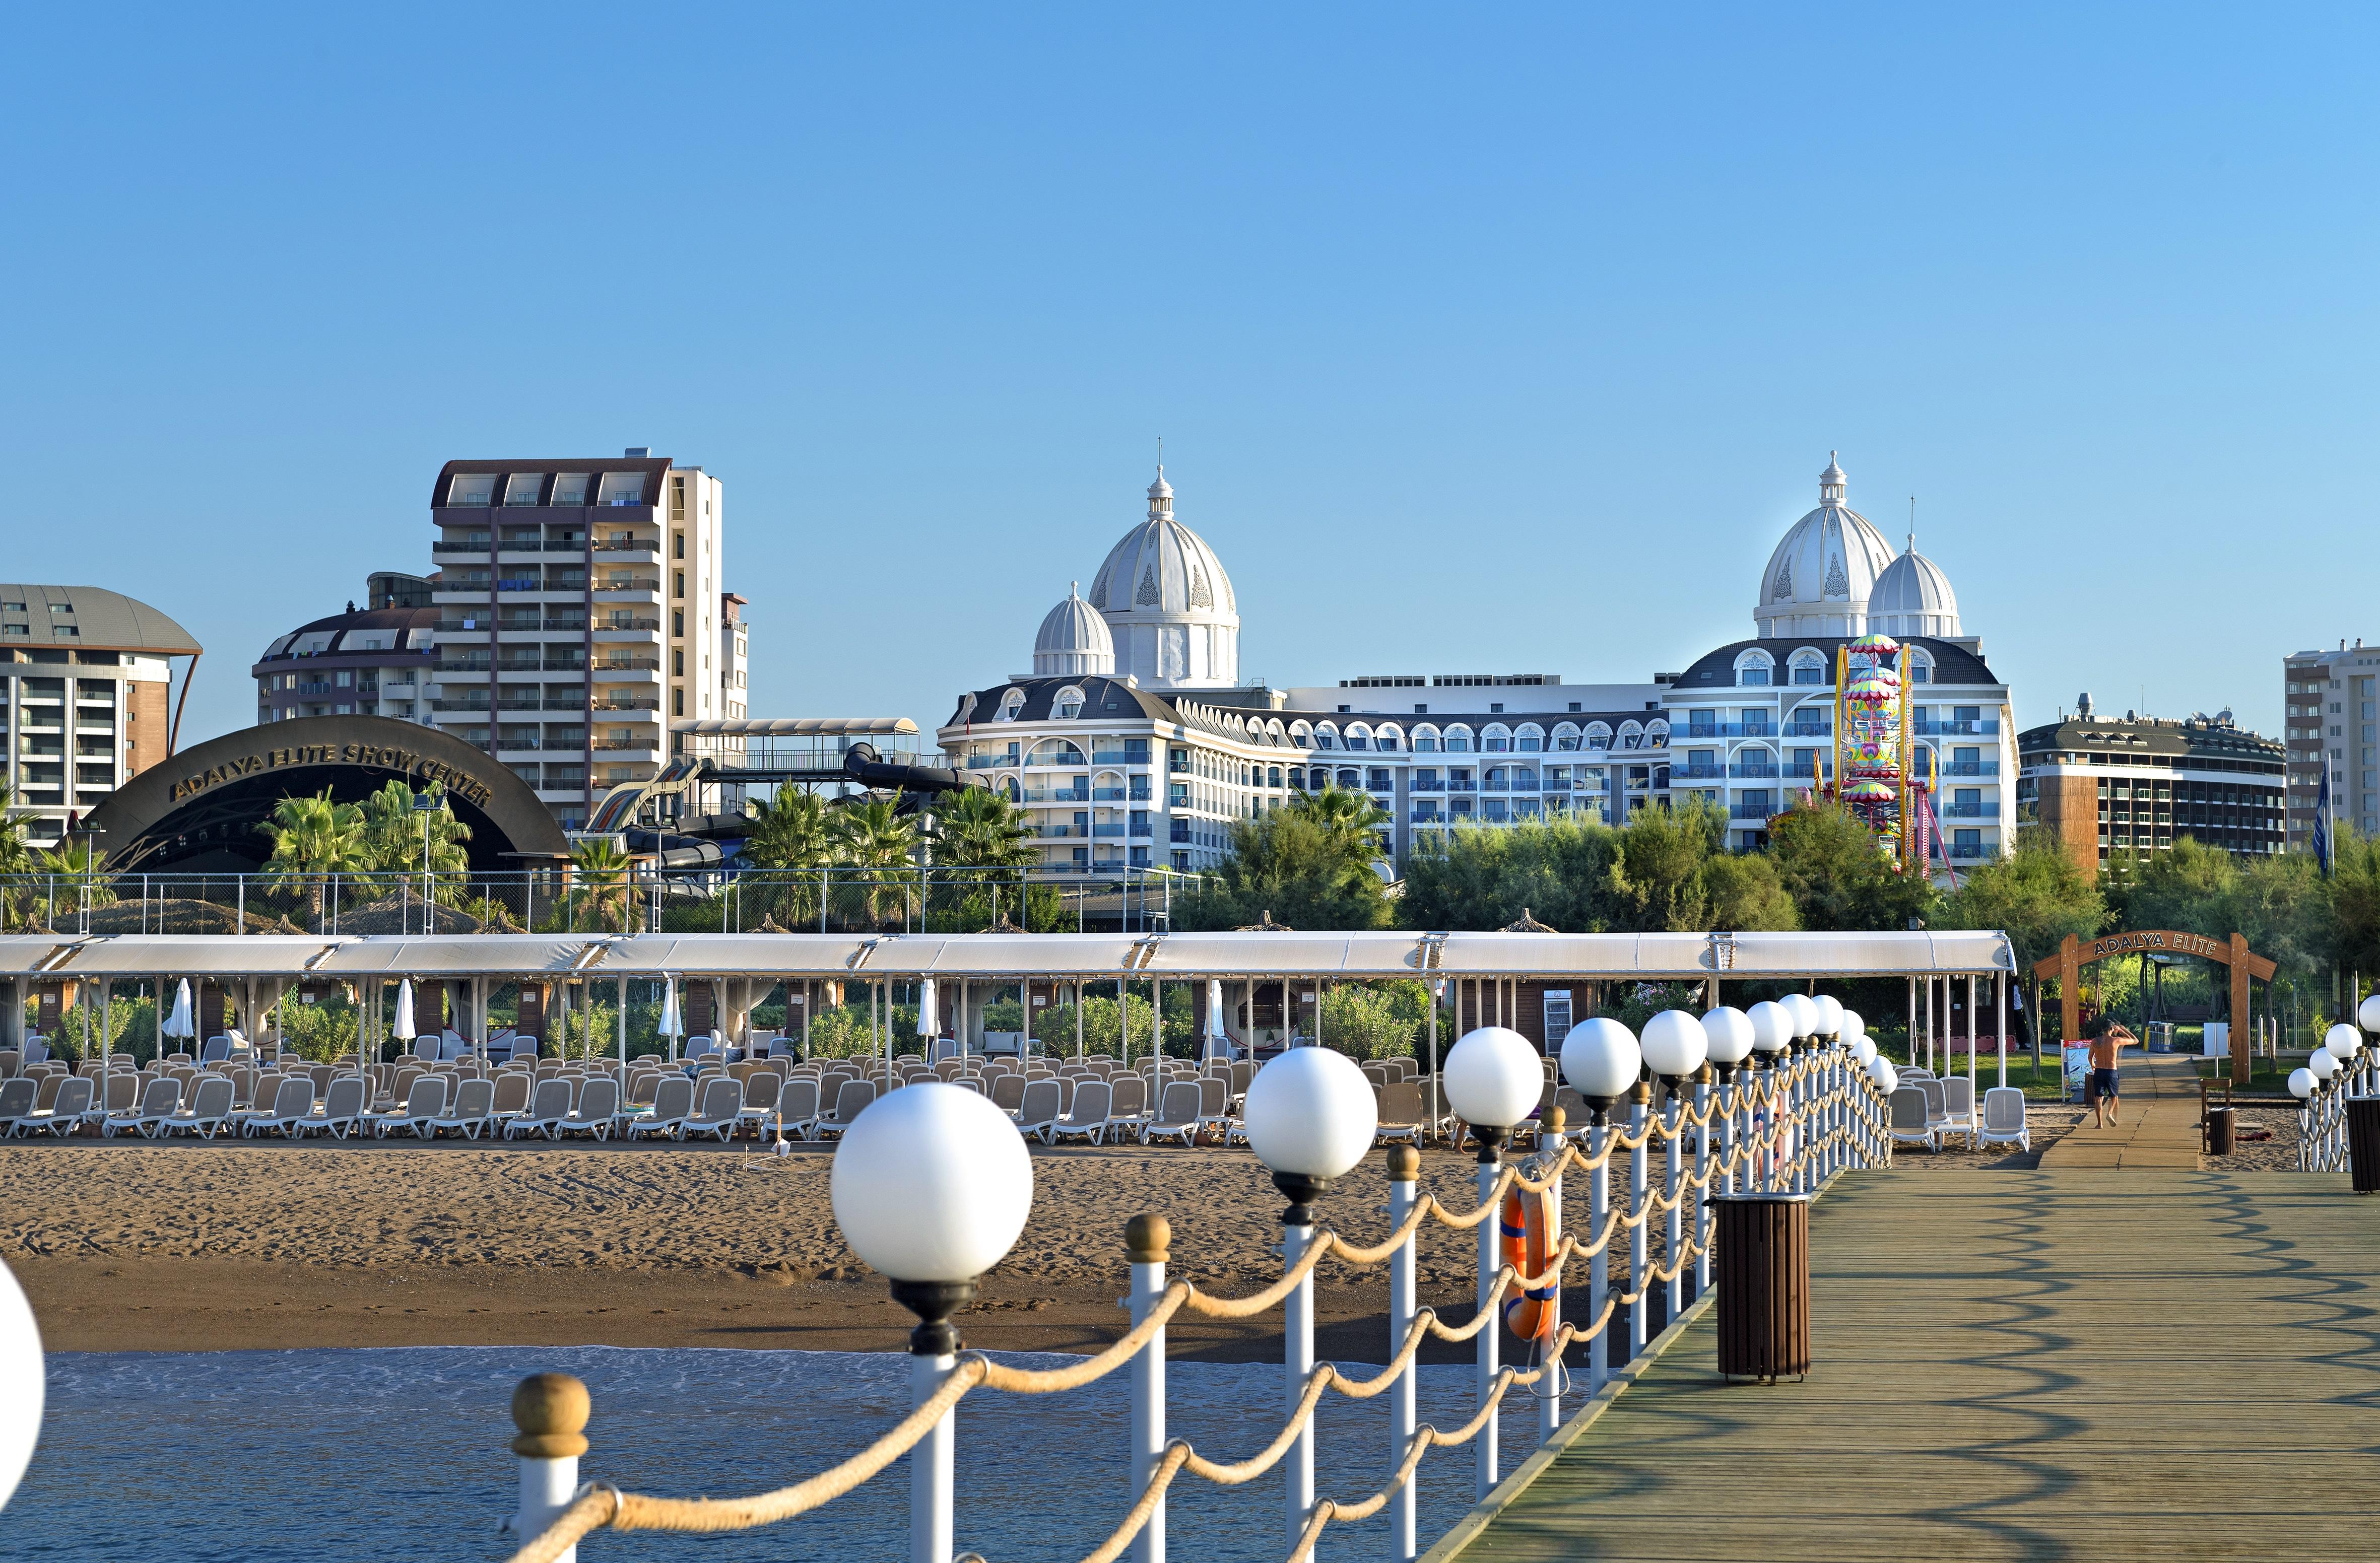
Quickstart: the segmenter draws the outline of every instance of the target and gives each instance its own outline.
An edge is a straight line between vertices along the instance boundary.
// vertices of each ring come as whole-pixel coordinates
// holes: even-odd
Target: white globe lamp
[[[2318,1083],[2309,1068],[2301,1067],[2293,1071],[2288,1079],[2288,1088],[2293,1097],[2301,1101],[2309,1099]]]
[[[2362,1000],[2357,1011],[2358,1021],[2363,1030],[2380,1034],[2380,991]]]
[[[1706,1012],[1701,1020],[1706,1037],[1706,1058],[1715,1066],[1722,1083],[1731,1078],[1736,1066],[1751,1056],[1754,1048],[1755,1029],[1748,1014],[1731,1006],[1721,1006]]]
[[[1898,1072],[1890,1059],[1878,1055],[1869,1060],[1866,1067],[1870,1078],[1879,1092],[1888,1097],[1898,1088]]]
[[[2314,1049],[2309,1057],[2307,1067],[2318,1083],[2327,1083],[2338,1072],[2338,1060],[2324,1048]]]
[[[1840,1035],[1845,1043],[1855,1048],[1860,1041],[1866,1036],[1864,1017],[1856,1011],[1845,1009],[1841,1016]]]
[[[0,1508],[6,1505],[26,1471],[37,1442],[43,1412],[45,1387],[43,1351],[36,1320],[24,1295],[7,1266],[0,1262]]]
[[[1352,1060],[1327,1047],[1306,1047],[1285,1051],[1257,1072],[1246,1092],[1243,1115],[1249,1145],[1291,1203],[1283,1225],[1309,1228],[1313,1223],[1310,1204],[1330,1182],[1355,1167],[1370,1146],[1378,1130],[1377,1102],[1369,1082]]]
[[[2352,1059],[2362,1044],[2362,1033],[2354,1026],[2341,1022],[2330,1027],[2325,1036],[2324,1048],[2338,1061],[2343,1064]]]
[[[1699,1018],[1686,1012],[1668,1009],[1654,1015],[1646,1022],[1642,1037],[1643,1060],[1658,1075],[1671,1083],[1673,1092],[1681,1082],[1701,1070],[1708,1052],[1708,1036]]]
[[[1830,995],[1818,995],[1814,1001],[1820,1013],[1815,1035],[1840,1040],[1843,1033],[1843,1022],[1846,1012],[1839,1000]]]
[[[1472,1127],[1481,1163],[1493,1163],[1512,1125],[1523,1121],[1539,1105],[1544,1090],[1544,1072],[1536,1049],[1520,1034],[1499,1025],[1475,1029],[1458,1041],[1443,1061],[1443,1082],[1450,1106]]]
[[[1817,1033],[1821,1019],[1816,1002],[1806,994],[1786,994],[1779,1002],[1790,1018],[1791,1026],[1791,1040],[1796,1043],[1808,1039]]]
[[[1590,1109],[1594,1123],[1607,1123],[1609,1109],[1637,1084],[1644,1064],[1638,1038],[1623,1024],[1607,1017],[1593,1017],[1573,1026],[1565,1037],[1560,1053],[1561,1073]]]
[[[1873,1040],[1863,1035],[1858,1037],[1852,1045],[1854,1055],[1861,1068],[1868,1069],[1879,1056],[1877,1049]]]
[[[959,1344],[948,1317],[974,1295],[976,1278],[1006,1256],[1030,1213],[1034,1181],[1030,1157],[1013,1121],[985,1097],[956,1085],[933,1083],[905,1087],[878,1099],[853,1121],[837,1148],[831,1171],[831,1201],[837,1223],[852,1250],[868,1265],[891,1278],[892,1296],[921,1318],[910,1349],[920,1356],[948,1356]]]
[[[1786,1049],[1793,1036],[1793,1021],[1791,1013],[1780,1002],[1762,1001],[1752,1006],[1747,1014],[1755,1028],[1755,1048],[1764,1064],[1773,1063],[1774,1056]]]

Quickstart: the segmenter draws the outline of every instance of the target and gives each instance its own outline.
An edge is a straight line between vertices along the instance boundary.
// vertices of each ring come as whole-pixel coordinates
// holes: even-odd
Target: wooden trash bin
[[[2357,1194],[2380,1192],[2380,1096],[2351,1097],[2345,1102],[2352,1188]]]
[[[2236,1151],[2236,1111],[2228,1106],[2207,1109],[2205,1119],[2205,1142],[2207,1154],[2217,1156],[2230,1156]]]
[[[1772,1382],[1788,1375],[1805,1376],[1811,1366],[1809,1312],[1809,1196],[1777,1193],[1715,1195],[1710,1202],[1715,1210],[1714,1259],[1718,1272],[1718,1367],[1723,1376]]]

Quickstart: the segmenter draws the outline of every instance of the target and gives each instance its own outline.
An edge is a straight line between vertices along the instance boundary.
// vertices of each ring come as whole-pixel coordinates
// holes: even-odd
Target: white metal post
[[[1683,1307],[1685,1275],[1680,1257],[1682,1248],[1684,1213],[1680,1194],[1682,1177],[1684,1097],[1682,1090],[1671,1090],[1664,1118],[1670,1131],[1665,1149],[1665,1198],[1670,1202],[1666,1219],[1666,1263],[1672,1271],[1666,1283],[1665,1325],[1675,1321]],[[1671,1083],[1682,1087],[1682,1080]]]
[[[1696,1111],[1708,1119],[1696,1133],[1695,1176],[1702,1194],[1696,1199],[1695,1235],[1697,1253],[1694,1273],[1694,1296],[1699,1298],[1709,1290],[1711,1276],[1709,1249],[1711,1215],[1709,1204],[1712,1153],[1712,1132],[1718,1116],[1710,1110],[1713,1099],[1712,1071],[1706,1064],[1697,1077],[1694,1105]]]
[[[909,1563],[950,1563],[954,1545],[954,1410],[953,1406],[915,1447],[907,1456],[911,1468]],[[955,1353],[929,1354],[916,1353],[911,1356],[913,1406],[921,1405],[938,1393],[955,1364]]]
[[[1132,1457],[1127,1500],[1136,1502],[1154,1476],[1165,1447],[1165,1379],[1166,1329],[1160,1325],[1134,1359],[1131,1369]],[[1131,1305],[1133,1324],[1136,1328],[1164,1299],[1171,1226],[1163,1218],[1143,1216],[1127,1224],[1127,1245],[1131,1260]],[[1137,1563],[1165,1563],[1165,1507],[1161,1497],[1135,1541]]]
[[[1417,1314],[1416,1241],[1409,1235],[1390,1258],[1388,1351],[1392,1354],[1402,1345]],[[1390,1469],[1396,1469],[1407,1455],[1417,1426],[1417,1362],[1408,1365],[1390,1391]],[[1418,1150],[1401,1145],[1389,1150],[1390,1201],[1389,1215],[1392,1229],[1401,1228],[1418,1204]],[[1415,1483],[1409,1478],[1390,1498],[1391,1556],[1396,1563],[1412,1563],[1418,1555]]]
[[[1477,1306],[1482,1313],[1489,1311],[1491,1290],[1500,1267],[1500,1210],[1490,1210],[1477,1229]],[[1500,1321],[1490,1320],[1475,1336],[1475,1407],[1487,1407],[1500,1366]],[[1499,1481],[1499,1414],[1491,1411],[1475,1440],[1475,1496],[1482,1500]],[[1483,1142],[1476,1171],[1477,1196],[1482,1205],[1491,1200],[1501,1169],[1498,1146]]]
[[[1590,1133],[1589,1148],[1597,1159],[1590,1176],[1588,1238],[1593,1242],[1602,1233],[1610,1211],[1609,1168],[1607,1151],[1612,1130],[1599,1112]],[[1597,1248],[1589,1262],[1589,1319],[1600,1319],[1609,1298],[1609,1248],[1608,1243]],[[1588,1346],[1588,1391],[1591,1396],[1599,1391],[1609,1376],[1611,1331],[1608,1326],[1597,1332]]]
[[[1561,1364],[1560,1357],[1541,1347],[1538,1355],[1542,1376],[1536,1387],[1538,1393],[1538,1440],[1541,1445],[1553,1436],[1561,1424]],[[1559,1169],[1561,1164],[1557,1160],[1549,1192],[1552,1221],[1544,1237],[1549,1258],[1560,1241],[1561,1186]],[[1549,1334],[1544,1339],[1549,1343],[1560,1328],[1560,1286],[1558,1278],[1550,1293],[1555,1302],[1555,1317],[1548,1323]],[[1558,1118],[1562,1109],[1553,1109],[1552,1113]]]
[[[1630,1172],[1629,1214],[1636,1222],[1631,1232],[1629,1287],[1635,1296],[1628,1310],[1629,1362],[1643,1351],[1647,1339],[1648,1292],[1645,1278],[1649,1266],[1649,1222],[1645,1219],[1648,1196],[1648,1151],[1644,1137],[1649,1120],[1649,1087],[1640,1082],[1633,1090],[1628,1131],[1640,1138],[1631,1153]]]
[[[538,1374],[521,1381],[513,1393],[511,1412],[517,1434],[511,1446],[518,1460],[518,1496],[513,1529],[523,1544],[541,1534],[573,1500],[578,1486],[578,1459],[588,1447],[583,1432],[590,1407],[585,1384],[565,1374]],[[577,1563],[576,1545],[555,1554],[555,1563]]]
[[[1309,1270],[1293,1288],[1284,1304],[1284,1412],[1293,1413],[1315,1366],[1314,1328],[1314,1278]],[[1315,1484],[1315,1426],[1310,1417],[1296,1437],[1282,1465],[1286,1478],[1287,1546],[1294,1549],[1313,1508]],[[1282,1259],[1285,1269],[1295,1266],[1314,1237],[1315,1229],[1309,1224],[1283,1226]]]

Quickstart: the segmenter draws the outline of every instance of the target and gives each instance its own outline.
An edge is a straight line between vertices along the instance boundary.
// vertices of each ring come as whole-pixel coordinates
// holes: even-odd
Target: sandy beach
[[[806,1145],[783,1160],[736,1147],[224,1144],[0,1145],[0,1247],[30,1295],[52,1349],[182,1351],[350,1345],[601,1344],[884,1350],[899,1345],[909,1320],[840,1240],[829,1202],[830,1146]],[[1034,1218],[961,1322],[970,1344],[1004,1350],[1094,1350],[1122,1330],[1125,1222],[1145,1211],[1172,1222],[1174,1271],[1221,1295],[1257,1290],[1277,1273],[1279,1193],[1246,1150],[1108,1147],[1037,1151]],[[1360,1274],[1334,1259],[1319,1272],[1323,1352],[1351,1361],[1377,1355],[1385,1336],[1385,1269]],[[1420,1243],[1422,1299],[1455,1320],[1471,1313],[1473,1237],[1431,1223]],[[1903,1152],[1885,1176],[1946,1176],[2027,1165],[2081,1115],[2055,1106],[2035,1107],[2034,1152]],[[1385,1157],[1378,1152],[1325,1198],[1324,1220],[1365,1242],[1387,1230]],[[1277,1317],[1244,1325],[1189,1320],[1172,1330],[1176,1353],[1214,1360],[1260,1359],[1275,1350]],[[1424,1156],[1423,1181],[1459,1209],[1473,1204],[1469,1156],[1434,1148]],[[2287,1164],[2294,1145],[2274,1144],[2240,1160]]]

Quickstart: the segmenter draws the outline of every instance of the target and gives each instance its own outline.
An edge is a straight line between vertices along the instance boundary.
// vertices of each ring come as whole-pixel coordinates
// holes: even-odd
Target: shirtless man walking
[[[2096,1099],[2095,1103],[2095,1127],[2117,1127],[2119,1082],[2119,1049],[2127,1045],[2137,1045],[2137,1039],[2120,1023],[2096,1017],[2086,1030],[2091,1040],[2090,1060]]]

